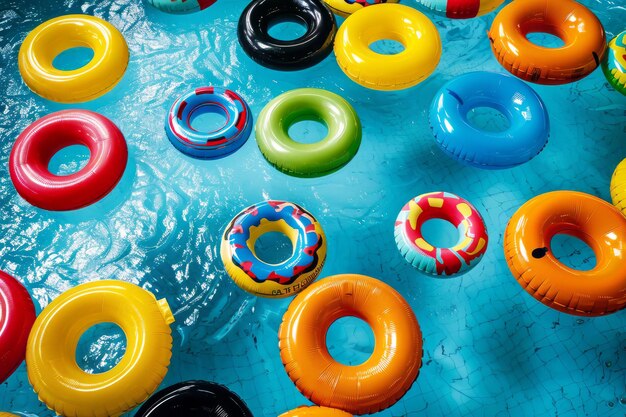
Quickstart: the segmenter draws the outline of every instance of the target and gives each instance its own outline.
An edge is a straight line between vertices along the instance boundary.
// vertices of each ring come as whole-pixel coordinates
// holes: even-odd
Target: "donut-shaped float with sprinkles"
[[[231,221],[224,233],[221,246],[221,257],[229,276],[243,289],[255,295],[266,297],[286,297],[298,293],[315,280],[321,271],[326,257],[326,239],[321,226],[311,214],[301,207],[293,203],[281,201],[270,200],[246,208]],[[278,264],[270,264],[260,259],[255,251],[255,243],[260,236],[272,232],[284,233],[291,241],[293,249],[292,255],[286,260]]]

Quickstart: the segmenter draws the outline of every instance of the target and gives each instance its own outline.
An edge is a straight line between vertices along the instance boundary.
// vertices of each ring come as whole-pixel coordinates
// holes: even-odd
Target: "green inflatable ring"
[[[336,94],[320,89],[304,88],[290,91],[275,98],[266,105],[259,116],[256,128],[257,143],[266,160],[279,170],[289,175],[301,177],[317,177],[326,175],[336,171],[347,164],[355,155],[361,143],[361,124],[356,112],[348,102]],[[287,132],[292,125],[303,120],[314,120],[325,124],[328,130],[328,135],[320,141],[310,144],[295,142]]]

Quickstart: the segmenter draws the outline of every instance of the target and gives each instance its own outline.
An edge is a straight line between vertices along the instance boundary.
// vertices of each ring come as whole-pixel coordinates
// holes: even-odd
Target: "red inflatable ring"
[[[32,326],[35,320],[35,309],[32,301],[26,289],[13,277],[1,271],[0,272],[0,383],[4,382],[17,368],[24,359],[28,337]]]
[[[127,163],[128,155],[126,142],[122,133],[110,120],[99,114],[84,110],[68,110],[50,114],[36,121],[23,131],[16,141],[11,152],[9,164],[10,175],[17,192],[27,201],[33,205],[43,209],[57,211],[74,210],[93,204],[109,193],[121,179]],[[84,145],[90,150],[90,158],[87,164],[79,171],[66,176],[53,175],[48,168],[48,164],[57,151],[72,145]]]

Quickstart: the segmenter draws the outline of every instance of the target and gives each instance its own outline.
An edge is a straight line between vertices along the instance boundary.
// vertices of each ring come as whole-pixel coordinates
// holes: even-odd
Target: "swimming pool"
[[[250,61],[236,42],[236,25],[246,0],[221,0],[204,12],[183,16],[170,15],[133,0],[74,1],[57,2],[4,0],[0,6],[0,123],[0,268],[24,281],[40,309],[63,291],[79,283],[108,277],[133,282],[168,300],[176,317],[172,365],[162,387],[188,378],[218,381],[241,395],[256,416],[274,416],[306,402],[289,379],[281,363],[277,343],[278,326],[290,300],[261,300],[244,293],[226,276],[218,254],[221,233],[230,219],[246,206],[268,198],[295,201],[315,215],[326,231],[329,251],[322,277],[340,273],[362,273],[390,283],[411,303],[424,334],[424,363],[418,380],[401,401],[378,416],[555,415],[623,416],[626,412],[626,335],[623,312],[590,320],[558,313],[533,300],[515,281],[503,260],[502,237],[508,219],[523,203],[537,194],[560,189],[579,190],[608,200],[611,171],[625,155],[626,98],[610,89],[600,69],[579,82],[556,87],[533,86],[548,106],[551,120],[551,137],[546,150],[527,164],[503,171],[489,171],[463,166],[441,153],[428,127],[428,108],[435,93],[446,82],[465,72],[480,70],[504,72],[491,53],[486,33],[495,14],[461,22],[432,15],[443,41],[443,57],[434,75],[412,89],[396,92],[376,92],[352,83],[338,67],[332,55],[313,68],[290,74],[269,70]],[[298,87],[318,87],[338,93],[352,104],[363,122],[363,141],[355,158],[341,170],[326,177],[305,180],[280,174],[265,161],[252,137],[237,153],[217,161],[194,161],[172,148],[163,129],[164,116],[172,102],[185,91],[207,84],[222,85],[241,93],[256,117],[269,99]],[[125,176],[114,192],[96,205],[73,213],[49,213],[34,208],[18,197],[8,176],[7,163],[13,141],[26,126],[49,112],[76,107],[98,111],[113,120],[126,135],[131,158]],[[28,91],[17,72],[17,51],[26,34],[44,20],[66,13],[86,13],[105,18],[123,32],[132,54],[124,80],[110,93],[85,105],[69,106],[46,101]],[[483,261],[463,277],[444,280],[423,276],[406,263],[395,248],[393,222],[404,203],[420,193],[446,190],[468,199],[484,215],[491,241]],[[52,415],[31,390],[23,365],[0,389],[0,409],[36,416]],[[372,336],[362,324],[352,321],[332,329],[329,341],[333,353],[341,360],[363,361],[372,350]],[[122,336],[106,328],[96,344],[79,348],[78,359],[85,369],[99,372],[123,356]],[[618,0],[584,0],[603,22],[609,38],[623,30],[626,12]],[[563,240],[561,250],[575,266],[589,267],[589,253]],[[309,139],[320,132],[309,125],[299,133]],[[61,161],[62,169],[72,169],[72,155]],[[418,8],[416,1],[403,2]]]

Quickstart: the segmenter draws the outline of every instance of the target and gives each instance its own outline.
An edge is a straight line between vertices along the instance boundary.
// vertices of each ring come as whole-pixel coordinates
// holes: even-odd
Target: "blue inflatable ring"
[[[252,126],[252,116],[247,104],[239,95],[230,90],[217,87],[202,87],[180,97],[173,105],[166,118],[165,129],[169,140],[177,149],[188,156],[200,159],[215,159],[224,157],[234,152],[244,144],[250,135]],[[201,132],[191,127],[191,120],[194,113],[201,109],[206,112],[213,112],[223,114],[226,119],[226,124],[213,132]]]
[[[547,143],[549,135],[549,118],[547,110],[539,95],[530,87],[522,81],[512,76],[497,73],[481,72],[474,72],[459,76],[444,85],[435,96],[430,111],[430,124],[437,143],[445,153],[463,163],[468,165],[486,169],[500,169],[513,167],[528,161],[540,153]],[[478,129],[469,122],[467,116],[468,112],[479,107],[489,107],[498,110],[507,117],[510,127],[503,131],[495,132]]]

